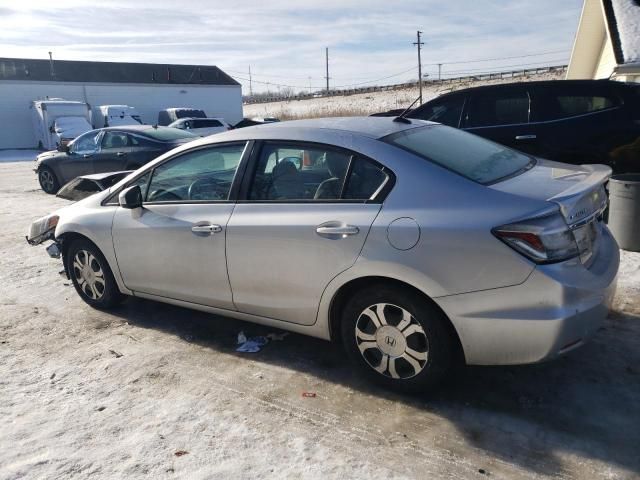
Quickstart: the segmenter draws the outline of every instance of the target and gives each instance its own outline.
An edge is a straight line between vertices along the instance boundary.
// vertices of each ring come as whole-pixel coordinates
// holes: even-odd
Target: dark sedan
[[[200,138],[194,134],[173,128],[144,125],[129,125],[131,126],[109,127],[90,131],[78,137],[65,147],[38,155],[35,168],[41,188],[47,193],[54,194],[59,190],[60,186],[79,176],[100,173],[136,169],[164,153],[184,143]]]

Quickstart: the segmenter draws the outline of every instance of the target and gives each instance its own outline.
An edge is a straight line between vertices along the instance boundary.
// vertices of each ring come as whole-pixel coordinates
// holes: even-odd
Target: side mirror
[[[60,144],[59,146],[58,144],[57,150],[60,152],[68,153],[70,152],[70,148],[68,144]]]
[[[138,208],[142,206],[142,193],[140,188],[137,184],[133,186],[129,187],[120,192],[119,197],[119,204],[122,208],[129,209],[133,209]]]

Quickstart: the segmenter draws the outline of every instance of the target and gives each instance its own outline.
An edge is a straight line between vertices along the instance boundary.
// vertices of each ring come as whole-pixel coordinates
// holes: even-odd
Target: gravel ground
[[[615,310],[592,342],[557,361],[534,366],[460,369],[440,391],[419,397],[398,396],[366,384],[347,367],[338,346],[293,334],[272,343],[256,354],[235,353],[236,333],[262,334],[272,331],[252,324],[133,298],[111,313],[94,311],[79,299],[69,282],[59,277],[60,263],[47,257],[43,247],[29,247],[23,237],[30,222],[67,202],[40,192],[29,162],[0,164],[0,286],[0,479],[33,478],[319,478],[520,478],[631,479],[640,476],[640,255],[624,252]],[[315,392],[315,397],[303,397],[302,392]]]

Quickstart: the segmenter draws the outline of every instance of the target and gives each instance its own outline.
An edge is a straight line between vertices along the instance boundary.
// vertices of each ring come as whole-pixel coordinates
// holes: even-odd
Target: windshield
[[[198,136],[189,132],[175,128],[164,127],[159,127],[157,128],[150,128],[143,131],[144,135],[148,136],[156,140],[166,141],[175,140],[188,139],[192,139],[199,138]]]
[[[431,125],[407,130],[385,137],[382,140],[422,157],[476,182],[483,184],[492,183],[502,178],[511,176],[535,164],[533,158],[511,149],[466,132],[442,125]]]

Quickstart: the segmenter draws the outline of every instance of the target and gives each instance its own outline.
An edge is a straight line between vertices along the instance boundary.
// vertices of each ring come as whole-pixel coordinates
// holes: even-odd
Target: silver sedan
[[[598,165],[572,166],[534,158],[458,130],[425,121],[368,117],[284,122],[231,131],[180,146],[131,174],[116,185],[34,222],[28,238],[32,244],[53,240],[48,249],[51,256],[62,256],[65,270],[83,301],[96,308],[111,308],[128,295],[156,300],[342,342],[348,355],[365,374],[393,388],[416,391],[434,386],[457,359],[481,365],[534,363],[555,357],[581,345],[596,331],[607,314],[615,288],[619,259],[618,247],[601,218],[607,199],[604,187],[611,169]]]

